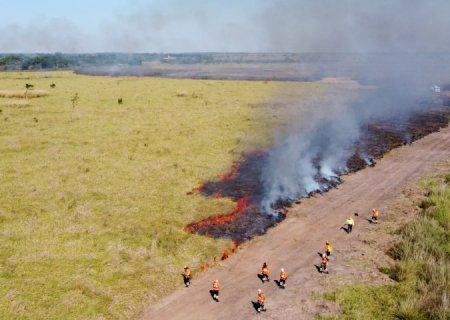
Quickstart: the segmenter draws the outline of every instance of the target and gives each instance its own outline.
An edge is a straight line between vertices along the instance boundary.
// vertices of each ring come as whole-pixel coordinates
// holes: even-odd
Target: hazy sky
[[[450,0],[146,0],[81,0],[73,1],[51,0],[1,0],[0,37],[0,52],[102,52],[106,51],[127,52],[182,52],[205,51],[251,52],[270,51],[274,52],[331,51],[450,51]]]

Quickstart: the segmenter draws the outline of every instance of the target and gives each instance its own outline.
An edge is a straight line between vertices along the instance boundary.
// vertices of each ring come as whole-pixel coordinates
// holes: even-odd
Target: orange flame
[[[228,258],[237,250],[238,246],[239,245],[235,242],[233,242],[233,244],[231,248],[226,248],[223,253],[221,259],[222,261],[227,259]]]
[[[236,208],[232,212],[228,214],[218,215],[205,219],[195,223],[190,224],[185,227],[185,231],[190,231],[188,232],[194,231],[199,228],[207,226],[222,225],[222,224],[234,221],[236,218],[246,210],[252,207],[249,203],[249,196],[247,195],[237,201]]]
[[[228,174],[219,176],[220,181],[227,181],[232,179],[236,176],[239,169],[239,166],[235,164],[234,164],[231,168],[230,172]]]

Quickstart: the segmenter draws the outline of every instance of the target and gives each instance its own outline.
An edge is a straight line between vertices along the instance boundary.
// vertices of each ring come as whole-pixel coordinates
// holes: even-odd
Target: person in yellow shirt
[[[351,233],[354,225],[355,224],[353,218],[351,216],[346,220],[347,228],[347,233]]]
[[[328,258],[329,258],[333,249],[333,248],[329,241],[326,241],[325,248],[325,252]]]

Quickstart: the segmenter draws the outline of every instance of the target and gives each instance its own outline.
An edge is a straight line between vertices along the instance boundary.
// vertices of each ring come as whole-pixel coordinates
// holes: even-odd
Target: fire
[[[237,250],[238,246],[239,245],[235,242],[233,242],[233,244],[231,248],[229,248],[225,249],[221,257],[221,259],[222,261],[227,259],[228,258]]]
[[[199,184],[190,191],[185,194],[190,195],[191,195],[195,193],[195,192],[199,192],[203,190],[204,186],[204,184]]]
[[[190,224],[185,227],[185,231],[193,232],[197,229],[207,226],[211,226],[220,225],[234,221],[236,218],[247,210],[253,207],[254,205],[249,203],[249,197],[250,196],[246,195],[238,201],[235,209],[231,213],[227,214],[217,215],[200,221],[195,223]]]
[[[201,191],[203,189],[204,185],[205,184],[201,183],[197,185],[193,190],[194,191]]]
[[[231,168],[230,172],[228,174],[219,176],[219,180],[223,182],[224,181],[228,181],[236,177],[237,174],[239,170],[239,166],[235,164],[231,167]]]

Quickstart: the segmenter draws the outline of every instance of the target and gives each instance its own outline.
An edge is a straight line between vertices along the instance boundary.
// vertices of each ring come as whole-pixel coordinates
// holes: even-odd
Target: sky
[[[79,0],[75,1],[47,0],[0,0],[1,6],[0,35],[0,52],[7,53],[65,52],[70,53],[97,52],[316,52],[413,51],[450,52],[450,0],[207,0]]]

